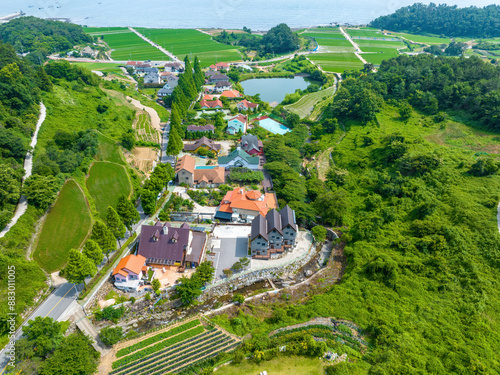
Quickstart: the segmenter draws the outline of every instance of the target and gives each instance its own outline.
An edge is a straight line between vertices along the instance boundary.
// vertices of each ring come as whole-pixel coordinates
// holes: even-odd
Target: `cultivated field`
[[[222,352],[229,352],[241,342],[220,329],[212,326],[205,327],[198,318],[182,324],[165,329],[161,329],[155,334],[148,334],[142,339],[135,339],[116,345],[114,349],[116,359],[112,364],[110,375],[137,375],[141,374],[156,375],[179,372],[207,359],[211,358]]]
[[[315,105],[319,102],[327,98],[333,94],[334,87],[328,87],[330,88],[313,93],[308,94],[304,96],[297,102],[283,107],[297,114],[302,118],[304,118],[310,115]]]
[[[308,58],[316,63],[320,65],[323,70],[333,72],[337,72],[341,73],[345,70],[357,70],[363,68],[363,63],[357,58],[355,54],[351,52],[352,53],[317,53],[309,55]]]
[[[343,35],[338,28],[315,28],[309,29],[300,35],[307,37],[314,38],[319,45],[318,52],[322,53],[327,52],[354,52],[354,49],[352,45]]]
[[[119,196],[123,194],[128,197],[132,191],[132,186],[126,171],[122,165],[106,162],[95,162],[90,169],[86,184],[89,192],[94,199],[95,200],[96,208],[102,218],[105,217],[108,205],[115,208],[118,201]]]
[[[139,32],[151,40],[160,45],[181,59],[183,59],[186,55],[190,55],[193,59],[196,54],[200,60],[201,65],[205,67],[217,62],[240,61],[242,56],[238,53],[237,48],[213,41],[210,36],[193,29],[158,29],[134,28]]]
[[[152,126],[150,117],[148,113],[144,111],[138,111],[134,122],[133,126],[136,131],[136,138],[141,141],[159,143],[159,132],[155,129]]]
[[[443,38],[435,36],[425,36],[412,34],[395,32],[391,32],[389,36],[398,37],[403,37],[407,39],[417,43],[430,44],[448,44],[452,41],[451,40],[450,38]]]
[[[50,273],[63,268],[67,261],[69,250],[73,248],[79,248],[85,239],[91,227],[91,218],[89,209],[83,193],[77,183],[70,179],[62,188],[55,204],[49,213],[42,227],[33,256],[35,260],[46,272]]]
[[[143,172],[146,176],[152,171],[154,163],[157,159],[159,151],[157,149],[148,147],[139,147],[135,146],[132,153],[126,153],[127,162],[131,164],[139,170]]]
[[[169,57],[131,31],[125,28],[111,28],[112,30],[107,30],[110,28],[87,28],[85,31],[91,35],[103,37],[104,43],[105,41],[112,50],[111,57],[115,60],[162,60],[164,61],[169,60]]]

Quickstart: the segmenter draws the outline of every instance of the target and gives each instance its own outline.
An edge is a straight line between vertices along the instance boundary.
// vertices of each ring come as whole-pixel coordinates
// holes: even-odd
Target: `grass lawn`
[[[112,63],[108,63],[88,62],[70,62],[73,64],[81,66],[86,68],[90,70],[95,70],[110,73],[116,73],[123,74],[122,70],[118,67],[122,65],[123,64]]]
[[[308,56],[308,58],[321,66],[324,70],[333,72],[337,72],[341,73],[345,70],[349,70],[360,69],[363,67],[363,63],[356,57],[354,53],[316,53]]]
[[[111,57],[116,60],[162,60],[164,61],[169,60],[169,57],[128,29],[123,29],[107,31],[109,28],[101,28],[99,32],[99,28],[90,28],[87,32],[93,35],[103,36],[103,39],[113,51],[111,53]]]
[[[241,61],[241,56],[238,52],[236,47],[225,45],[212,40],[210,36],[193,29],[158,29],[136,28],[137,31],[182,59],[187,55],[192,55],[192,59],[196,54],[200,60],[201,65],[205,67],[217,62],[234,61]]]
[[[33,255],[34,260],[47,272],[50,273],[63,268],[67,261],[69,250],[73,248],[79,248],[85,239],[91,227],[91,215],[83,193],[78,185],[75,181],[70,180],[63,187],[55,204],[47,216],[40,233],[35,251]]]
[[[323,363],[320,359],[316,358],[299,357],[295,356],[285,357],[280,356],[269,361],[264,361],[259,364],[255,364],[254,362],[245,360],[240,364],[234,365],[230,364],[222,367],[214,373],[218,375],[256,375],[263,371],[267,371],[268,375],[289,375],[293,374],[308,375],[324,375]]]
[[[328,87],[330,88],[313,93],[308,94],[304,96],[298,101],[292,104],[284,106],[284,107],[292,112],[296,113],[298,115],[302,118],[304,118],[310,115],[312,111],[315,104],[325,99],[333,93],[334,87]]]
[[[118,142],[99,133],[98,136],[99,142],[99,146],[98,151],[95,157],[96,160],[101,161],[108,161],[114,163],[125,165],[118,143]]]
[[[86,184],[90,194],[94,198],[97,210],[102,218],[105,217],[108,205],[115,208],[119,197],[122,193],[128,197],[132,191],[132,186],[126,171],[124,167],[117,164],[105,162],[95,162],[90,169]]]

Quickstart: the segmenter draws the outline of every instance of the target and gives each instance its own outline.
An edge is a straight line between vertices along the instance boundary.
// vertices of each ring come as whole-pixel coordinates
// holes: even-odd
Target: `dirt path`
[[[155,129],[161,132],[163,130],[162,129],[160,125],[160,118],[157,112],[153,108],[145,106],[139,101],[128,96],[126,98],[131,104],[137,108],[137,109],[146,111],[150,116],[152,125]]]
[[[33,151],[36,146],[37,142],[38,132],[46,117],[46,108],[42,101],[40,104],[40,113],[32,139],[30,144],[31,150],[26,155],[23,166],[25,173],[22,179],[23,182],[31,176],[33,164]],[[28,205],[27,198],[22,194],[17,206],[13,217],[7,225],[0,233],[0,238],[4,237],[9,231],[17,222],[22,215],[27,211]]]
[[[341,142],[344,137],[345,137],[346,133],[344,125],[340,123],[343,129],[343,133],[339,140],[337,141],[335,145],[329,148],[322,153],[318,158],[316,167],[318,171],[318,178],[323,181],[327,180],[326,179],[326,175],[330,166],[329,162],[331,159],[334,164],[331,154],[335,146]],[[500,229],[500,223],[499,225],[499,231]]]

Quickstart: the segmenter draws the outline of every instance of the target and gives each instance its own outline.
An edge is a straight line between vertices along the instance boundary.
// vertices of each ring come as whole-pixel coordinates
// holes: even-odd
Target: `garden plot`
[[[194,319],[185,323],[161,329],[155,334],[148,334],[141,340],[134,339],[130,341],[130,346],[127,342],[118,344],[115,348],[115,359],[112,365],[111,375],[122,375],[159,374],[179,372],[207,359],[211,358],[222,352],[230,351],[240,344],[240,340],[230,335],[226,332],[212,325],[205,326],[199,319]]]
[[[135,167],[147,175],[153,169],[154,163],[158,158],[158,150],[153,148],[145,147],[134,147],[132,153],[128,153],[125,155],[128,163],[132,164]]]
[[[160,135],[158,131],[152,127],[150,116],[147,112],[143,111],[138,111],[133,126],[136,131],[136,138],[141,141],[147,142],[160,143]]]

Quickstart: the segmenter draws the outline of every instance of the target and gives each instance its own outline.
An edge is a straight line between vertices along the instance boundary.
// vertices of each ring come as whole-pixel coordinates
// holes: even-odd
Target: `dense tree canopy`
[[[410,6],[404,7],[389,15],[379,17],[371,22],[371,26],[382,29],[394,31],[402,31],[419,34],[424,33],[451,36],[460,36],[476,38],[487,38],[500,36],[500,5],[489,5],[482,8],[473,6],[466,8],[459,8],[455,5],[451,6],[444,4],[437,5],[433,3],[427,4],[417,3]]]

